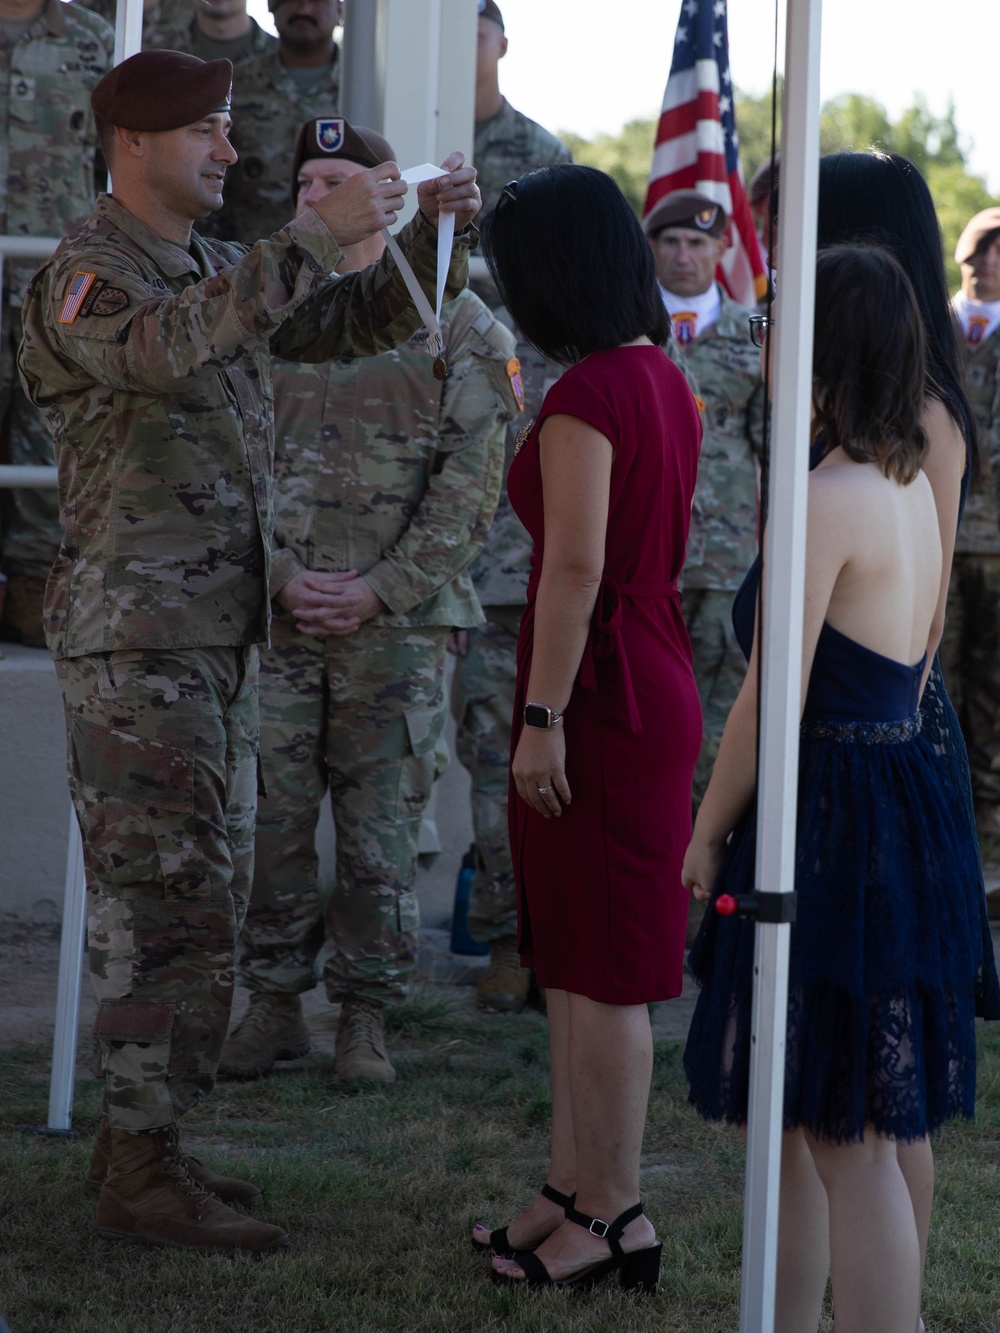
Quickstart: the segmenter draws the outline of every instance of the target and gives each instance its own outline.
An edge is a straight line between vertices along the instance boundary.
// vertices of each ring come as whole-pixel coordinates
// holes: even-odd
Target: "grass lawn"
[[[452,1003],[452,990],[427,988],[395,1013],[391,1046],[400,1076],[396,1086],[349,1089],[337,1082],[327,1059],[252,1083],[224,1084],[184,1124],[184,1145],[217,1168],[257,1178],[267,1197],[260,1215],[288,1227],[292,1250],[276,1257],[208,1256],[101,1242],[90,1231],[94,1202],[81,1188],[99,1115],[99,1085],[78,1084],[75,1123],[85,1136],[78,1142],[41,1139],[16,1133],[17,1122],[45,1123],[48,1092],[47,1050],[23,1047],[0,1055],[0,1309],[14,1333],[314,1333],[579,1333],[609,1329],[629,1333],[736,1333],[738,1310],[743,1150],[737,1133],[699,1121],[686,1106],[679,1045],[657,1044],[643,1178],[643,1199],[665,1245],[658,1297],[645,1301],[609,1285],[589,1295],[500,1290],[487,1281],[487,1261],[472,1253],[467,1234],[475,1220],[498,1226],[511,1219],[545,1177],[547,1102],[546,1026],[540,1016],[482,1016]],[[981,1031],[978,1121],[948,1127],[937,1143],[938,1188],[924,1306],[927,1333],[1000,1333],[1000,1032]]]

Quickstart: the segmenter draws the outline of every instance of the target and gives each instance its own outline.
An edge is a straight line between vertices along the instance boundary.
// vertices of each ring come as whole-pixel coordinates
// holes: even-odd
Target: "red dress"
[[[699,412],[681,374],[658,346],[631,346],[593,354],[565,372],[545,397],[542,410],[509,471],[509,500],[535,542],[527,605],[521,627],[512,747],[519,738],[532,652],[535,599],[545,546],[538,431],[547,416],[565,413],[601,431],[614,447],[604,573],[586,649],[565,714],[566,768],[573,802],[558,819],[545,819],[522,801],[511,781],[509,811],[512,858],[518,886],[519,946],[523,965],[535,968],[540,986],[571,991],[605,1003],[634,1004],[674,997],[681,991],[688,895],[679,882],[682,859],[691,834],[691,781],[701,742],[701,712],[677,585],[684,559],[701,434]]]

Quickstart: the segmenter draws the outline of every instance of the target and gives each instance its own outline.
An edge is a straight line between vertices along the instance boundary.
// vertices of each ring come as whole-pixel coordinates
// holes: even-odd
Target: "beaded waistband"
[[[800,736],[807,739],[844,741],[859,744],[897,744],[914,739],[922,731],[922,714],[918,712],[905,719],[883,722],[869,722],[803,721],[800,725]]]

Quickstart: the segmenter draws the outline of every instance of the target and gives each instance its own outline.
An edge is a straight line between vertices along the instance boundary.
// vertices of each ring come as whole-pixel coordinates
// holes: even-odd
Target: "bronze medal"
[[[447,378],[448,372],[447,363],[444,357],[439,355],[434,359],[432,368],[434,377],[439,381],[443,381]]]

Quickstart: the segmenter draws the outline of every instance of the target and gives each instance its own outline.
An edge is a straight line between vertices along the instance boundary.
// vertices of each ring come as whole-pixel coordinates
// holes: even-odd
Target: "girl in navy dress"
[[[817,266],[812,445],[807,544],[796,871],[799,911],[791,942],[776,1330],[783,1333],[817,1329],[829,1263],[838,1333],[913,1333],[918,1326],[922,1263],[919,1214],[897,1153],[898,1144],[921,1141],[947,1118],[973,1114],[975,1089],[975,1013],[984,985],[978,855],[962,799],[923,728],[920,702],[935,638],[943,558],[935,496],[925,472],[925,339],[915,295],[901,267],[883,249],[843,245],[820,253]],[[699,898],[753,889],[756,833],[757,567],[737,596],[733,621],[751,662],[731,715],[685,861],[684,880]],[[685,1055],[692,1101],[703,1115],[743,1124],[747,1115],[754,926],[710,911],[692,951],[691,968],[702,986]],[[991,960],[988,984],[995,1001],[997,983]]]

